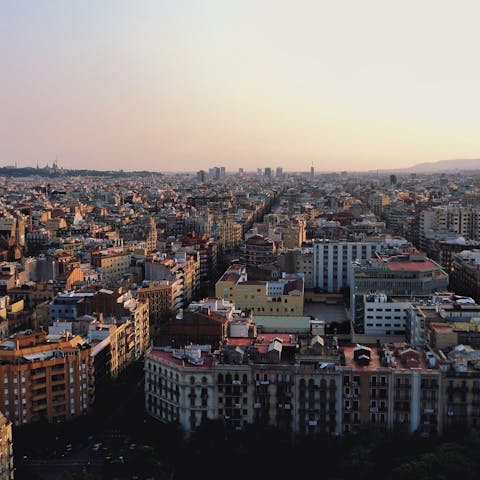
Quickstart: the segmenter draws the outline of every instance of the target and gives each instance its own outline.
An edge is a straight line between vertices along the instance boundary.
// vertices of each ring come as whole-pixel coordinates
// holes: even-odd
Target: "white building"
[[[331,293],[338,292],[349,285],[352,273],[352,262],[355,261],[367,260],[373,257],[377,251],[381,250],[385,242],[348,242],[321,240],[314,240],[313,245],[314,260],[313,267],[314,287],[319,288]]]
[[[387,335],[403,335],[405,332],[407,316],[407,310],[411,307],[411,303],[407,301],[399,301],[388,297],[383,293],[368,294],[364,296],[364,316],[365,334],[382,336]]]

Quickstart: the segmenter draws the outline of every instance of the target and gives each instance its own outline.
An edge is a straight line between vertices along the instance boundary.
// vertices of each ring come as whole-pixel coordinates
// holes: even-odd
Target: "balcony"
[[[46,382],[41,382],[31,385],[31,388],[33,391],[47,387],[46,386]]]
[[[47,398],[47,393],[45,392],[35,395],[33,395],[31,399],[32,402],[37,402]]]

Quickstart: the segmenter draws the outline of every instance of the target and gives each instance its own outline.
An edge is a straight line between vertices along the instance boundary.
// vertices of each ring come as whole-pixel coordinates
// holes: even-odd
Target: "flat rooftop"
[[[425,359],[424,352],[420,350],[417,350],[419,359],[419,367],[408,367],[403,365],[398,357],[394,357],[396,361],[396,367],[388,366],[383,366],[381,362],[381,358],[377,350],[376,345],[363,345],[369,347],[371,350],[371,357],[369,365],[359,365],[354,359],[354,350],[356,345],[343,346],[346,367],[350,367],[355,371],[375,371],[379,369],[393,369],[398,371],[419,369],[437,371],[428,366]],[[404,349],[408,348],[405,344]]]
[[[405,271],[420,272],[441,269],[436,263],[429,259],[420,261],[390,261],[387,263],[389,270],[394,271]]]
[[[260,353],[263,348],[266,352],[269,344],[276,338],[279,338],[282,342],[283,347],[289,347],[296,348],[298,337],[296,334],[278,333],[272,333],[270,334],[260,334],[255,338],[228,338],[226,341],[226,345],[231,346],[253,346],[259,349]]]
[[[148,355],[156,359],[160,360],[164,363],[173,366],[181,366],[184,368],[194,370],[200,370],[204,368],[211,368],[213,364],[213,358],[210,354],[203,352],[201,354],[203,361],[203,365],[195,365],[191,363],[184,359],[178,359],[173,356],[172,352],[158,349],[152,348]]]
[[[241,276],[240,273],[237,273],[228,271],[224,273],[219,281],[222,282],[226,282],[237,283],[239,280]]]

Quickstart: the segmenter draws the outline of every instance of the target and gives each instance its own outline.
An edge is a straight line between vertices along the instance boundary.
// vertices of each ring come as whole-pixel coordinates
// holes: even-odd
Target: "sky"
[[[313,161],[316,171],[360,170],[405,167],[424,162],[458,158],[480,158],[480,27],[480,2],[463,0],[354,0],[316,1],[248,0],[131,0],[0,0],[0,165],[37,166],[51,165],[56,158],[64,168],[84,168],[165,171],[191,171],[224,165],[228,170],[284,167],[285,171],[308,171]]]

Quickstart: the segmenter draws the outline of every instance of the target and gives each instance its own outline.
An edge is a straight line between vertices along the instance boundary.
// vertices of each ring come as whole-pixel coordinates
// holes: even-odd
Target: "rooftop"
[[[183,359],[173,357],[173,349],[165,349],[157,347],[153,347],[148,353],[148,356],[160,360],[165,363],[174,366],[182,366],[186,369],[197,370],[208,369],[212,367],[213,363],[213,357],[209,353],[202,351],[201,354],[201,358],[204,362],[200,365],[197,365],[190,363]]]
[[[434,262],[430,259],[426,259],[421,261],[389,261],[388,266],[389,270],[394,271],[405,271],[420,272],[440,269],[441,267]]]

